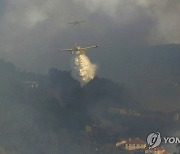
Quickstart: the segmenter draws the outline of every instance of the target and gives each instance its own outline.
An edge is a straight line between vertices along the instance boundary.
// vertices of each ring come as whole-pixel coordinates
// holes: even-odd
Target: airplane
[[[58,51],[66,51],[71,52],[71,54],[75,55],[84,54],[86,50],[93,48],[96,48],[100,45],[91,46],[87,47],[83,47],[77,46],[76,43],[73,49],[58,49]]]
[[[84,22],[87,22],[85,21],[77,21],[77,20],[71,23],[69,23],[67,24],[79,25]]]

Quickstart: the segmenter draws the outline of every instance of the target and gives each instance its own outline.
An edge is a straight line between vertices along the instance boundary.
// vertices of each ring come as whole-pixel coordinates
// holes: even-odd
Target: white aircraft
[[[77,21],[77,20],[71,23],[67,23],[69,24],[78,25],[84,22],[87,22],[85,21]]]
[[[60,49],[57,51],[66,51],[71,52],[71,54],[75,55],[76,53],[76,55],[80,54],[84,54],[86,50],[93,48],[97,48],[98,46],[99,45],[94,46],[84,47],[77,46],[76,43],[73,49]]]

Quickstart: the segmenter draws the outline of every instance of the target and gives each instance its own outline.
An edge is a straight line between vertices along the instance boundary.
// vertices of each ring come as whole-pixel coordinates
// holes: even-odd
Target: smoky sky
[[[24,0],[1,0],[0,13],[0,40],[1,52],[4,52],[7,58],[22,67],[31,71],[42,72],[47,72],[49,67],[56,66],[62,69],[69,69],[69,55],[67,54],[58,55],[56,51],[59,48],[72,47],[75,42],[82,45],[101,44],[101,51],[92,51],[91,55],[97,56],[97,58],[92,58],[96,61],[103,58],[106,59],[110,55],[114,54],[119,55],[117,49],[121,50],[125,47],[130,47],[143,46],[155,44],[180,43],[179,22],[178,18],[179,14],[180,2],[177,0],[167,1],[169,0],[154,0],[150,1],[146,0],[114,0],[110,1],[94,0],[69,0],[71,1],[59,0],[32,1]],[[79,26],[68,25],[67,23],[75,20],[87,20],[87,22]]]

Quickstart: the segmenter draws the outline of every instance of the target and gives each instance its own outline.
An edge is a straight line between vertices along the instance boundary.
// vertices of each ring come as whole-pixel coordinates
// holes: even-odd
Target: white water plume
[[[71,71],[73,77],[81,83],[81,86],[83,86],[89,82],[89,81],[93,79],[96,73],[97,66],[94,64],[92,64],[88,57],[84,54],[79,54],[81,55],[77,55],[73,56],[72,60]]]

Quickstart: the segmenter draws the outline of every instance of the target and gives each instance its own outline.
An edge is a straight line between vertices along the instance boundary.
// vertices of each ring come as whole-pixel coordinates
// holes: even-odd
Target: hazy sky
[[[57,48],[72,47],[75,42],[83,46],[84,45],[99,44],[100,48],[90,53],[93,58],[92,60],[99,63],[100,69],[103,69],[104,63],[113,54],[120,57],[122,56],[122,51],[124,47],[133,48],[140,45],[144,46],[154,44],[180,43],[180,23],[179,19],[180,9],[180,0],[97,0],[37,0],[0,0],[0,50],[6,53],[2,54],[12,62],[31,71],[46,72],[50,67],[55,66],[61,69],[69,69],[69,64],[70,54],[57,54]],[[67,23],[75,20],[87,20],[87,22],[79,26],[68,25]]]

